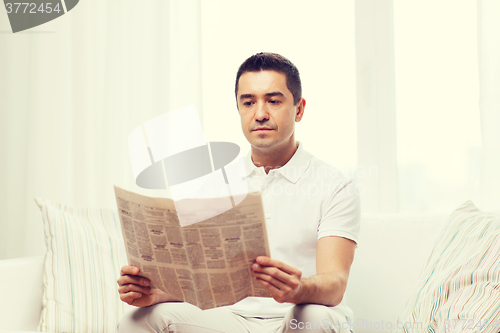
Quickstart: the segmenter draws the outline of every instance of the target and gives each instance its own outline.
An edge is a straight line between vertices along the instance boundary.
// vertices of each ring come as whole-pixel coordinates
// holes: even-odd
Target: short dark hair
[[[238,69],[235,85],[235,96],[237,96],[239,81],[241,75],[247,72],[257,72],[265,70],[274,71],[285,74],[287,87],[293,96],[295,106],[298,103],[302,96],[301,82],[299,72],[296,66],[288,59],[278,54],[274,53],[261,52],[254,55],[245,60]]]

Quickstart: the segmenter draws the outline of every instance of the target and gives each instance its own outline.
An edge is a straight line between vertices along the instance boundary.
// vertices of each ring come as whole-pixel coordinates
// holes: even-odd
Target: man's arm
[[[320,238],[317,247],[316,262],[317,274],[309,279],[304,279],[306,290],[304,293],[303,303],[314,303],[335,306],[339,304],[343,298],[346,288],[351,265],[353,261],[356,243],[349,239],[333,236]]]
[[[329,236],[320,238],[317,245],[316,262],[317,274],[309,278],[305,279],[301,278],[302,273],[298,268],[264,256],[257,257],[257,264],[252,265],[252,274],[257,278],[258,282],[268,289],[276,301],[281,303],[286,302],[298,304],[305,303],[310,303],[321,304],[329,306],[335,306],[340,303],[344,295],[351,265],[353,261],[356,244],[354,241],[345,238],[334,236]]]

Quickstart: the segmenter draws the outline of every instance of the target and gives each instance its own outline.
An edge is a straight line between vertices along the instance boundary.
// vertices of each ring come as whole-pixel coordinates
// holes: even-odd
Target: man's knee
[[[284,319],[285,321],[286,332],[347,332],[349,331],[348,327],[343,327],[342,325],[346,326],[347,323],[345,317],[336,310],[334,308],[322,305],[314,304],[300,304],[294,306],[287,314]]]
[[[331,316],[331,308],[323,305],[313,304],[300,304],[293,307],[293,318],[300,318],[312,322],[320,322],[324,319],[329,319]]]
[[[161,303],[151,306],[133,309],[125,313],[118,323],[118,330],[120,333],[135,332],[139,333],[146,332],[150,333],[163,332],[172,322],[176,322],[184,320],[194,311],[201,311],[201,310],[187,303],[168,302],[170,303]]]
[[[135,330],[139,332],[148,332],[146,328],[140,328],[141,324],[147,323],[146,318],[149,314],[149,310],[146,306],[142,308],[135,308],[128,311],[124,313],[124,314],[119,321],[117,328],[119,332],[131,332]]]

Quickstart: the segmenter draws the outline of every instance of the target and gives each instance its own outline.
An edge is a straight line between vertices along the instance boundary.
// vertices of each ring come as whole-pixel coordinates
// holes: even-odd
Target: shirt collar
[[[290,160],[283,166],[273,170],[276,172],[278,172],[291,182],[296,183],[305,172],[309,165],[312,155],[303,148],[303,144],[298,141],[298,147],[296,151]],[[256,174],[260,173],[263,175],[265,174],[264,167],[258,167],[253,164],[251,157],[251,149],[247,154],[245,158],[245,163],[246,177],[248,177],[254,173]]]

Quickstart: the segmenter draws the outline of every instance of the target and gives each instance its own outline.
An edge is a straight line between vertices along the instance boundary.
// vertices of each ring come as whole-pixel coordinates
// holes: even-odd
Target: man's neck
[[[272,150],[259,149],[252,146],[251,149],[251,159],[255,166],[259,167],[263,166],[267,175],[270,170],[282,167],[290,160],[295,153],[298,147],[298,143],[294,140],[292,145],[284,149],[281,148]]]

